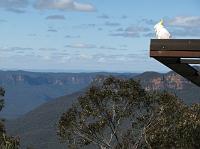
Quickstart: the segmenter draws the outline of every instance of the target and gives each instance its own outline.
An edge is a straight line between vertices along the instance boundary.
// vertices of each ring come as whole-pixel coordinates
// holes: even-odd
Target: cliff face
[[[15,86],[17,85],[38,86],[64,86],[75,85],[82,86],[80,85],[86,86],[90,84],[94,79],[97,76],[94,74],[60,74],[36,73],[29,73],[25,72],[21,71],[23,72],[11,72],[5,73],[4,71],[2,75],[0,71],[0,85],[3,86],[11,85]],[[170,89],[183,90],[185,86],[193,84],[189,81],[188,81],[181,76],[173,72],[171,72],[164,74],[160,74],[158,73],[154,74],[154,72],[147,72],[135,77],[135,78],[139,80],[146,90],[155,90]]]
[[[176,72],[171,72],[163,74],[152,72],[146,72],[136,77],[136,79],[140,81],[143,87],[147,90],[152,90],[157,91],[162,90],[166,90],[174,94],[184,101],[185,103],[190,104],[195,103],[199,103],[200,101],[200,87],[197,86],[192,83],[181,76],[175,73]]]
[[[188,81],[181,76],[175,73],[168,73],[168,74],[161,76],[149,79],[150,80],[147,80],[145,88],[147,90],[156,90],[171,89],[180,90],[184,89],[185,86],[189,84],[190,84],[192,83]]]
[[[91,74],[91,75],[66,74],[67,75],[62,74],[46,73],[37,73],[33,74],[25,72],[0,72],[1,73],[0,76],[0,84],[3,85],[8,83],[13,85],[22,84],[37,86],[38,85],[60,85],[60,86],[68,84],[83,84],[89,81],[90,83],[94,77],[95,76]]]

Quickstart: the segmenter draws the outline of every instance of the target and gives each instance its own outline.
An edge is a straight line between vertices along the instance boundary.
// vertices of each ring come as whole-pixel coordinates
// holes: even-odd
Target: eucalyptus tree
[[[82,96],[78,98],[78,102],[73,105],[68,111],[61,116],[59,123],[59,129],[58,133],[64,141],[65,139],[71,148],[80,148],[84,146],[91,146],[91,144],[102,149],[105,148],[128,148],[133,146],[137,147],[140,141],[142,134],[141,130],[148,124],[153,111],[152,110],[153,96],[147,92],[142,88],[140,84],[132,79],[129,80],[119,79],[113,77],[109,77],[102,82],[100,81],[95,81],[100,83],[95,84]]]

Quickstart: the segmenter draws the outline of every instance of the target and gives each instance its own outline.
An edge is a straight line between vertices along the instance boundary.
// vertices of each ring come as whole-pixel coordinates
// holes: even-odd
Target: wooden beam
[[[150,48],[151,51],[164,51],[162,50],[167,51],[199,51],[200,49],[200,39],[151,39],[151,43]]]
[[[163,51],[165,50],[158,51],[152,50],[154,51],[150,51],[150,56],[153,57],[175,57],[190,58],[200,58],[200,50],[198,51]]]

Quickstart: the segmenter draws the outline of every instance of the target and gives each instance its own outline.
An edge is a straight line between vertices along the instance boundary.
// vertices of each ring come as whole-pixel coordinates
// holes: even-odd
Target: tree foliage
[[[199,139],[200,141],[200,105],[187,106],[176,97],[165,92],[162,93],[148,92],[143,89],[139,83],[131,79],[130,80],[118,79],[113,77],[109,77],[102,82],[92,86],[83,96],[79,97],[77,102],[66,112],[60,117],[58,128],[58,134],[62,139],[62,140],[67,142],[70,148],[80,148],[84,146],[89,146],[104,149],[117,148],[115,149],[144,148],[199,148],[200,146]]]
[[[191,106],[189,106],[185,104],[179,100],[174,96],[167,93],[163,93],[159,95],[158,94],[159,104],[159,108],[154,112],[155,114],[154,118],[146,131],[148,141],[151,146],[151,148],[174,148],[181,149],[185,148],[190,149],[200,148],[200,104],[195,104]]]
[[[2,118],[0,121],[0,149],[18,149],[19,147],[19,139],[13,138],[15,137],[10,137],[6,135],[5,127],[4,126]],[[1,89],[0,87],[0,111],[1,111],[4,105],[4,100],[1,98],[4,96],[5,92],[2,87]]]
[[[129,146],[136,145],[140,134],[138,130],[139,130],[147,124],[152,110],[151,103],[152,97],[143,89],[141,87],[139,83],[132,80],[126,80],[118,79],[111,77],[104,81],[102,85],[97,84],[91,87],[85,94],[85,95],[79,98],[77,103],[75,104],[65,113],[62,116],[59,123],[59,135],[64,139],[68,141],[70,147],[74,148],[78,148],[87,145],[94,144],[101,148],[124,148],[125,146]],[[125,141],[124,136],[131,137],[131,140]]]

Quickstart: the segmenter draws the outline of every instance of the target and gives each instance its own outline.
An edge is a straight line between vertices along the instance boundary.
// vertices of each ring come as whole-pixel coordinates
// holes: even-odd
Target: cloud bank
[[[200,23],[200,16],[178,16],[172,19],[168,20],[168,22],[167,22],[169,26],[172,26],[172,35],[177,36],[184,37],[191,36],[196,37],[200,37],[200,27],[199,29]]]
[[[31,5],[36,9],[39,10],[54,10],[71,11],[77,11],[88,12],[95,11],[95,7],[91,4],[87,3],[80,3],[75,0],[33,0],[31,4],[29,0],[0,0],[0,8],[2,8],[8,11],[10,11],[16,13],[24,13],[26,8]]]
[[[72,10],[75,11],[87,11],[85,12],[93,11],[95,10],[94,6],[90,4],[86,3],[80,3],[74,0],[36,0],[35,7],[35,8],[40,10],[51,9],[66,11]]]
[[[23,8],[27,6],[28,4],[28,0],[0,0],[0,7],[5,8]]]
[[[178,27],[189,27],[187,28],[195,27],[199,27],[200,25],[200,16],[178,16],[170,20],[169,21],[169,25],[172,25]]]
[[[29,3],[28,0],[0,0],[0,8],[2,8],[8,11],[10,11],[16,13],[23,13],[26,11],[23,9],[27,7]]]

